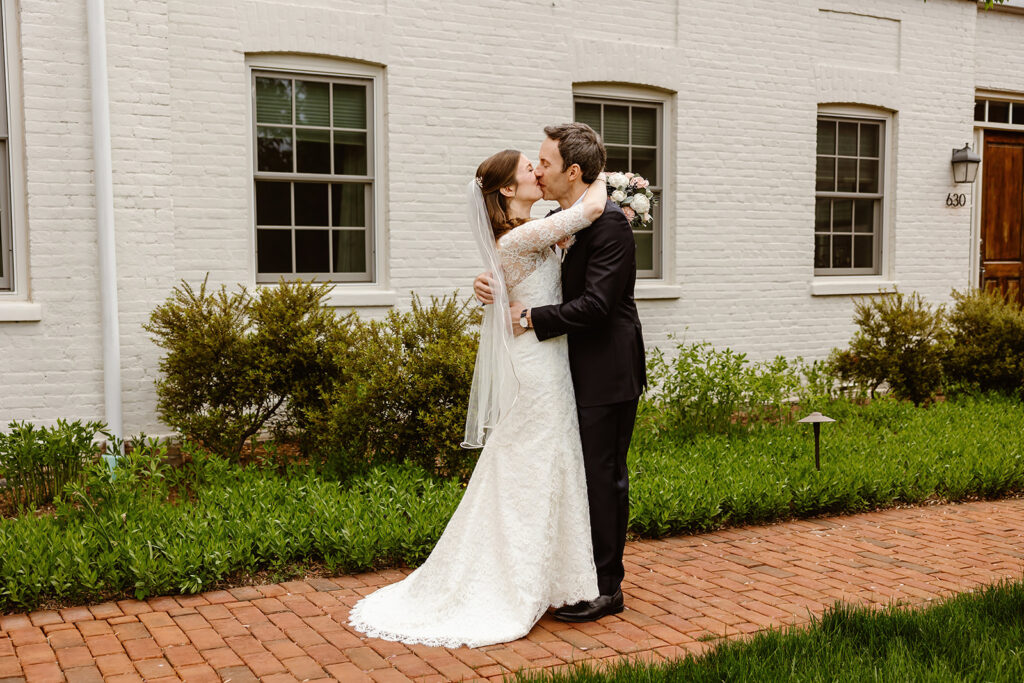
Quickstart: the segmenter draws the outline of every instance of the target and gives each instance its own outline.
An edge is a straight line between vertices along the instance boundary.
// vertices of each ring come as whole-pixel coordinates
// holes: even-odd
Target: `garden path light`
[[[814,428],[815,450],[815,464],[816,470],[820,471],[820,424],[824,422],[835,422],[835,420],[824,415],[816,411],[801,419],[797,422],[804,423],[812,423]]]

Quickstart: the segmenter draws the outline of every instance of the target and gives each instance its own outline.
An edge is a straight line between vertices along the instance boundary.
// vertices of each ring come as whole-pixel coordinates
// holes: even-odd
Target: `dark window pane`
[[[835,150],[836,122],[827,120],[819,120],[817,128],[817,154],[822,155],[835,155]]]
[[[332,225],[340,227],[366,227],[365,197],[366,198],[365,186],[361,184],[346,183],[332,185]]]
[[[876,160],[861,159],[859,162],[859,192],[875,193],[879,192],[878,161]]]
[[[639,145],[655,146],[657,143],[657,112],[654,108],[637,107],[632,108],[632,144]]]
[[[819,156],[817,159],[816,184],[816,190],[829,192],[835,190],[835,157],[825,156]]]
[[[648,148],[632,148],[632,166],[631,171],[642,176],[649,181],[651,185],[658,185],[659,180],[657,170],[657,150]]]
[[[577,102],[575,105],[575,121],[585,123],[600,133],[601,129],[601,105],[596,103]]]
[[[607,155],[606,168],[607,172],[625,172],[629,171],[628,147],[620,147],[606,146]]]
[[[334,272],[341,273],[363,273],[367,271],[366,264],[366,232],[359,230],[332,231]]]
[[[291,81],[287,79],[268,78],[258,77],[256,81],[256,123],[276,123],[291,124]]]
[[[335,173],[342,175],[366,175],[368,166],[366,133],[335,131],[334,135]]]
[[[832,268],[850,268],[852,261],[852,235],[832,235]]]
[[[328,185],[324,183],[295,183],[294,191],[295,199],[295,226],[328,226]]]
[[[815,231],[820,232],[826,232],[830,231],[831,200],[827,199],[817,198],[815,206]]]
[[[653,270],[654,257],[653,252],[653,233],[649,232],[634,232],[636,244],[636,266],[637,270]]]
[[[285,229],[257,229],[257,270],[261,273],[292,273],[291,243],[291,230]]]
[[[870,235],[858,235],[854,237],[854,267],[859,268],[873,268],[874,254],[874,238]]]
[[[291,193],[290,182],[255,181],[256,210],[256,225],[274,225],[291,226]]]
[[[365,129],[367,126],[366,87],[348,84],[334,84],[334,112],[333,119],[335,127],[346,128]]]
[[[996,123],[1009,123],[1009,102],[989,101],[988,110],[988,121]]]
[[[875,124],[861,124],[860,133],[860,155],[870,157],[879,157],[880,126]]]
[[[295,233],[296,265],[296,272],[303,273],[329,273],[329,230],[305,230],[297,229]]]
[[[325,82],[305,81],[296,81],[295,85],[296,93],[296,125],[326,126],[330,126],[329,107],[329,84]]]
[[[830,265],[830,236],[826,234],[815,234],[815,241],[814,268],[828,268]]]
[[[853,208],[853,200],[847,199],[836,199],[833,203],[833,219],[832,228],[833,232],[850,232],[852,228]]]
[[[301,173],[330,173],[330,130],[296,128],[296,159],[297,171]]]
[[[858,124],[850,122],[838,122],[838,129],[837,146],[839,155],[856,156],[858,147],[857,136]]]
[[[975,121],[985,121],[985,100],[981,99],[975,100],[975,110],[974,117]]]
[[[1024,103],[1018,102],[1013,104],[1012,113],[1012,123],[1019,125],[1024,125]]]
[[[874,214],[875,200],[856,200],[854,208],[854,232],[873,232],[874,228]]]
[[[604,140],[606,144],[629,144],[629,108],[625,106],[609,105],[605,105],[604,110]]]
[[[836,186],[838,192],[852,192],[856,191],[857,172],[857,158],[841,158],[838,159],[837,168],[838,177]]]
[[[259,126],[257,130],[258,144],[258,170],[276,172],[292,172],[292,128],[269,127]]]

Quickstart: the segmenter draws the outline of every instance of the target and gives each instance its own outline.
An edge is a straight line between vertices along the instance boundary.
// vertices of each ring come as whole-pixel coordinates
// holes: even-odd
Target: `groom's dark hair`
[[[544,131],[547,137],[557,142],[559,151],[563,161],[563,173],[573,164],[578,164],[580,168],[583,182],[589,184],[595,181],[599,173],[603,172],[606,161],[606,151],[598,133],[588,125],[583,123],[576,122],[544,127]]]

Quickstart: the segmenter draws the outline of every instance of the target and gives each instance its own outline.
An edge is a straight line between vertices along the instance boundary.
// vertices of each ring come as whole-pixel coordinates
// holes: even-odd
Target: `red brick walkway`
[[[923,602],[997,581],[1004,577],[1019,578],[1024,567],[1024,499],[898,510],[729,530],[703,535],[630,543],[627,550],[626,612],[574,628],[545,617],[524,640],[475,650],[410,646],[362,638],[345,625],[349,607],[362,595],[403,575],[396,571],[302,581],[185,596],[126,601],[0,617],[0,681],[255,681],[337,680],[348,681],[437,681],[491,678],[523,668],[554,667],[581,660],[632,658],[671,658],[707,648],[712,637],[748,633],[769,626],[803,622],[837,600],[878,605],[894,601]]]

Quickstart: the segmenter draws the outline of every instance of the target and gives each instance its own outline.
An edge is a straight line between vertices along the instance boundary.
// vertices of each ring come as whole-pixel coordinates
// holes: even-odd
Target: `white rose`
[[[616,190],[611,193],[610,199],[617,204],[621,204],[626,198],[626,194],[621,190]]]
[[[633,196],[630,206],[639,214],[644,214],[648,212],[650,208],[650,202],[648,198],[641,194]]]
[[[611,174],[607,178],[607,183],[611,186],[623,190],[628,186],[628,180],[623,173],[616,172]]]

